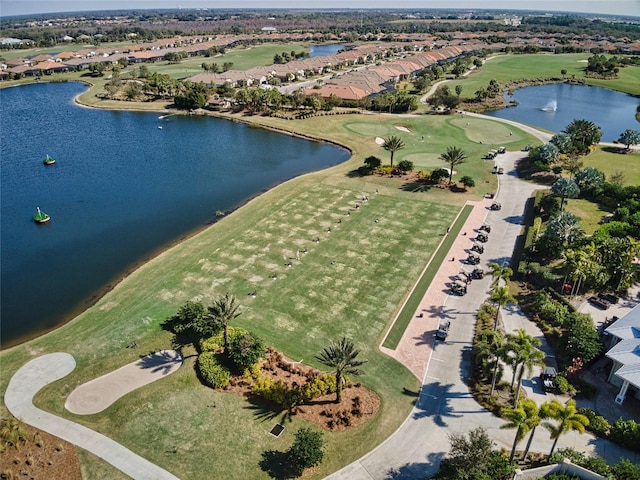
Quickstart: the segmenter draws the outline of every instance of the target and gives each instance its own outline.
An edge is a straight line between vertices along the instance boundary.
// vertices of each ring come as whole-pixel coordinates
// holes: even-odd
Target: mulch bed
[[[82,480],[79,462],[75,446],[49,434],[24,424],[20,422],[20,429],[25,433],[26,441],[18,443],[17,447],[9,446],[0,452],[0,478],[22,478],[30,480],[48,480],[53,479],[76,480]]]
[[[358,383],[349,383],[342,389],[342,398],[339,404],[335,403],[335,394],[328,395],[316,398],[310,403],[294,407],[291,414],[331,431],[339,431],[362,424],[375,416],[380,406],[380,399],[376,393]],[[276,380],[281,380],[289,386],[295,382],[301,385],[305,383],[310,373],[321,373],[314,368],[292,361],[273,349],[268,349],[267,357],[261,364],[263,375],[268,376]],[[285,414],[289,413],[279,405],[267,401],[251,393],[251,386],[242,376],[234,376],[226,390],[245,396],[256,402],[260,403],[270,409]]]

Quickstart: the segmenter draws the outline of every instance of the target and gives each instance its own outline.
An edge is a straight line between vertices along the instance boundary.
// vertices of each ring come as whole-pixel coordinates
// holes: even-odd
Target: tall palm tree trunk
[[[520,392],[521,388],[522,380],[524,372],[524,366],[519,373],[519,375],[517,387],[515,392],[514,405],[514,409],[517,406]]]
[[[518,364],[515,364],[513,368],[514,368],[511,385],[511,386],[512,391],[516,382],[517,374],[519,370],[520,366],[520,363],[516,363]]]
[[[533,427],[528,438],[522,458],[523,462],[526,461],[533,439],[535,432],[535,431],[537,427]]]
[[[499,367],[499,360],[497,355],[495,358],[495,363],[492,376],[492,380],[490,394],[491,396],[494,393],[496,384],[498,371]]]
[[[510,455],[510,463],[513,462],[515,455],[517,444],[520,437],[521,432],[522,428],[523,427],[519,426],[516,432]]]
[[[553,454],[557,444],[559,438],[559,434],[554,440],[554,441],[551,448],[548,458],[550,458]]]
[[[337,370],[335,375],[336,381],[336,399],[335,403],[340,404],[341,400],[342,388],[342,375],[340,370]]]

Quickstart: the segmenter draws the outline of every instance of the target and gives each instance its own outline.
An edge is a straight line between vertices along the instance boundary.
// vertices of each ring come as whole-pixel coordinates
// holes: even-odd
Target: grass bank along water
[[[154,113],[104,111],[79,108],[71,103],[60,103],[60,96],[69,98],[84,89],[83,85],[70,83],[32,85],[2,91],[2,254],[2,341],[4,346],[55,327],[95,300],[142,260],[148,259],[177,239],[184,238],[214,220],[217,211],[227,212],[276,184],[306,172],[337,164],[349,158],[348,151],[333,146],[210,118],[180,116],[161,119]],[[38,230],[30,219],[37,205],[55,219]],[[43,152],[49,152],[58,159],[56,164],[48,167],[42,165]],[[37,292],[38,302],[28,301]]]

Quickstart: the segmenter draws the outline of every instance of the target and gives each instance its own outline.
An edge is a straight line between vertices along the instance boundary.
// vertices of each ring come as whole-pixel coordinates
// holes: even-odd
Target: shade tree
[[[620,135],[619,142],[626,146],[626,150],[630,150],[630,146],[640,144],[640,131],[633,129],[627,129]]]

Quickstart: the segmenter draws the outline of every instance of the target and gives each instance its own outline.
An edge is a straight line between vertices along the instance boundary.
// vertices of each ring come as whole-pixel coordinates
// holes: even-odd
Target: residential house
[[[609,337],[607,343],[608,350],[606,356],[614,362],[607,381],[620,388],[615,400],[620,405],[628,394],[640,399],[640,305],[636,305],[632,310],[605,329],[605,334]]]

